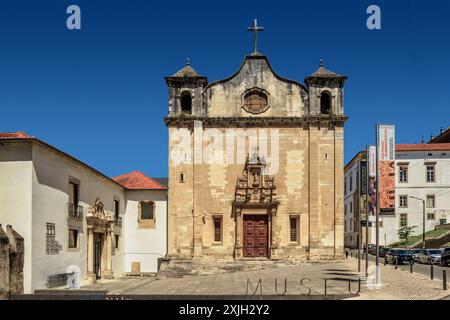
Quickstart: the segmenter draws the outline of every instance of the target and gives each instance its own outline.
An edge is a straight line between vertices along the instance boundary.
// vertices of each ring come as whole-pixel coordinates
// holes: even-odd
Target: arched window
[[[244,108],[247,112],[254,113],[260,113],[265,112],[268,106],[268,99],[267,95],[263,92],[258,90],[252,90],[244,95]]]
[[[189,92],[186,91],[181,94],[180,103],[181,101],[181,109],[182,113],[191,114],[192,112],[192,98],[190,92]]]
[[[331,95],[327,92],[323,92],[321,93],[320,104],[320,108],[321,114],[326,115],[330,115],[331,113],[331,105],[332,107],[331,100]]]

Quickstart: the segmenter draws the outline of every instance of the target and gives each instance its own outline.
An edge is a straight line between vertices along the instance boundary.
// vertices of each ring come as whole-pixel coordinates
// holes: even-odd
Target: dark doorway
[[[243,241],[244,245],[243,252],[244,257],[268,257],[268,219],[267,215],[243,215]]]
[[[97,280],[101,278],[101,264],[103,239],[103,235],[99,233],[94,233],[94,270],[93,270]]]

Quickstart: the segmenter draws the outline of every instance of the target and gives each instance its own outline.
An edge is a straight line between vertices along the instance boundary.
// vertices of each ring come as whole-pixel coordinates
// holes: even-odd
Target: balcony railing
[[[83,218],[83,208],[82,206],[70,203],[69,202],[68,207],[69,217],[72,218],[80,220],[84,219]]]
[[[116,217],[118,216],[114,217],[114,224],[117,226],[121,227],[122,225],[122,218],[120,217]]]

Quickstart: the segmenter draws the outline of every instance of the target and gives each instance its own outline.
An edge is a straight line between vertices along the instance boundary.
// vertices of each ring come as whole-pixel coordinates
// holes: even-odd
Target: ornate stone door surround
[[[112,212],[104,210],[104,205],[101,199],[97,197],[94,207],[91,207],[86,218],[87,224],[87,270],[86,277],[89,282],[96,282],[96,275],[94,271],[94,233],[99,233],[103,235],[101,238],[103,242],[101,256],[101,278],[113,278],[112,263],[112,238],[114,223]]]

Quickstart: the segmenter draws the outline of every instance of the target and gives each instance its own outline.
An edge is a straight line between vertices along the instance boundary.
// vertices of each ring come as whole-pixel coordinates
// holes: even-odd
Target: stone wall
[[[23,293],[23,278],[24,256],[24,240],[9,224],[7,227],[5,232],[0,223],[0,299],[8,299],[11,294],[19,294]]]

